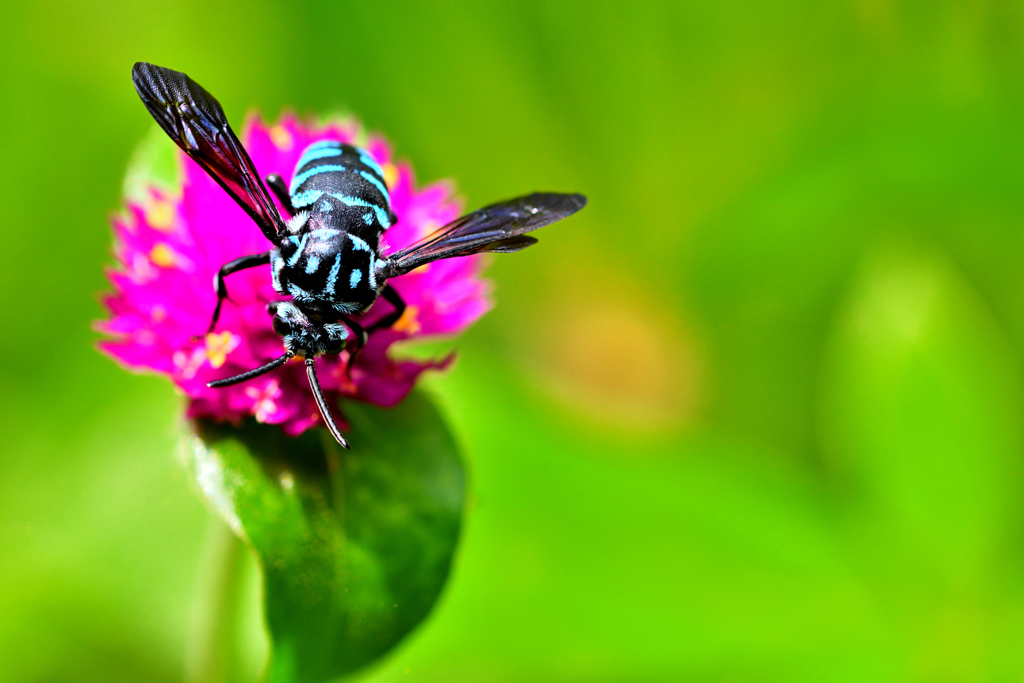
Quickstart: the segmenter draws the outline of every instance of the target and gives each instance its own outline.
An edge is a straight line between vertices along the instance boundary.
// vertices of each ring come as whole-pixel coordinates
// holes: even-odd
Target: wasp
[[[487,252],[516,252],[538,241],[525,234],[576,213],[587,204],[582,194],[536,193],[491,205],[462,216],[405,249],[383,257],[380,250],[380,238],[396,221],[382,169],[366,150],[336,140],[321,140],[305,148],[288,184],[280,174],[270,174],[263,180],[228,122],[220,103],[186,74],[139,61],[132,69],[132,81],[144,105],[166,134],[234,199],[256,224],[273,247],[262,253],[242,256],[222,266],[213,278],[217,299],[208,332],[215,329],[227,291],[225,278],[234,272],[269,264],[274,291],[291,299],[268,304],[273,330],[282,338],[284,354],[255,369],[207,384],[217,389],[262,376],[295,357],[304,359],[311,390],[327,428],[342,447],[350,448],[331,413],[316,376],[315,359],[324,354],[338,354],[352,343],[347,370],[372,333],[396,323],[407,306],[388,280],[436,260]],[[369,310],[380,296],[394,309],[366,328],[352,318]],[[282,216],[267,190],[268,186],[288,215]]]

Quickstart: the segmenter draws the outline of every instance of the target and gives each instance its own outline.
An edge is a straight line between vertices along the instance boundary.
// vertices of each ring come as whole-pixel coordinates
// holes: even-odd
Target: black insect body
[[[274,247],[265,253],[243,256],[221,267],[214,283],[218,298],[209,329],[214,330],[227,292],[224,277],[241,270],[269,263],[275,290],[293,299],[269,304],[273,328],[282,339],[286,353],[264,365],[243,374],[209,383],[210,387],[222,387],[251,379],[278,367],[294,356],[305,359],[308,379],[325,423],[342,446],[349,447],[331,414],[315,375],[315,357],[339,353],[352,341],[349,367],[373,331],[391,326],[401,317],[406,304],[386,281],[435,260],[486,252],[515,252],[537,242],[528,233],[583,209],[587,198],[578,194],[537,193],[489,206],[456,219],[410,247],[386,257],[379,256],[380,237],[395,221],[382,169],[367,152],[351,145],[325,139],[304,150],[288,186],[280,175],[268,175],[266,181],[290,216],[283,220],[248,155],[230,127],[218,101],[183,73],[140,62],[133,66],[132,79],[140,98],[162,129],[226,191],[256,223]],[[365,329],[350,317],[366,312],[381,295],[394,309]]]

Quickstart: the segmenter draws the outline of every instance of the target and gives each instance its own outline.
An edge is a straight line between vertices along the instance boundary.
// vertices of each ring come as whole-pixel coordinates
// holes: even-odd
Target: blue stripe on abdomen
[[[306,149],[296,164],[294,170],[293,175],[299,173],[304,166],[313,161],[325,158],[340,156],[344,153],[340,147],[329,147],[323,146],[318,148],[311,147]]]
[[[356,148],[359,154],[361,162],[378,174],[379,178],[383,180],[384,175],[383,170],[373,157],[367,151],[360,148]]]
[[[339,141],[330,139],[325,139],[310,144],[306,149],[306,151],[314,150],[329,147],[339,148],[343,143]]]
[[[346,170],[344,166],[332,164],[327,164],[314,167],[295,176],[292,180],[290,190],[290,194],[294,195],[299,187],[310,178],[323,173],[334,172],[342,172]]]
[[[386,202],[390,205],[390,197],[385,185],[372,175],[364,171],[359,171],[359,174],[378,189],[382,194]]]

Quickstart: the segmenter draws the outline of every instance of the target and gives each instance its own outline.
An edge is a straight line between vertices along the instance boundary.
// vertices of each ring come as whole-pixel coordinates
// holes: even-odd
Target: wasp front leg
[[[220,268],[214,278],[214,288],[217,294],[217,301],[207,334],[212,333],[218,321],[224,299],[228,297],[228,293],[224,279],[228,275],[246,269],[270,263],[270,251],[259,254],[244,256],[230,262]]]

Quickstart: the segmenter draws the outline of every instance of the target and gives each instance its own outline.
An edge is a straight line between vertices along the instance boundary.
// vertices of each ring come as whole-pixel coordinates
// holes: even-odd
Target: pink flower
[[[167,374],[189,399],[188,416],[237,421],[250,415],[262,422],[278,424],[294,436],[321,422],[301,359],[293,359],[280,368],[248,382],[220,389],[207,388],[206,383],[255,368],[283,353],[282,340],[273,332],[266,304],[283,298],[273,290],[269,266],[242,271],[226,279],[231,298],[225,301],[215,333],[204,334],[217,301],[212,278],[222,265],[240,256],[266,251],[270,246],[256,225],[199,166],[179,152],[183,183],[177,195],[150,186],[146,200],[128,203],[125,213],[114,220],[118,267],[108,274],[116,292],[104,299],[112,317],[97,326],[113,338],[100,342],[100,348],[129,369]],[[319,382],[333,405],[342,397],[388,407],[404,399],[424,369],[446,367],[451,357],[426,363],[392,358],[388,349],[399,340],[459,333],[489,309],[488,284],[480,278],[480,255],[434,262],[390,281],[408,305],[405,314],[392,328],[374,332],[346,378],[347,352],[320,357],[317,364]],[[288,115],[279,124],[268,128],[257,118],[249,118],[241,137],[260,174],[278,173],[288,179],[302,151],[315,140],[332,139],[365,147],[383,168],[393,210],[400,220],[383,237],[384,254],[400,250],[459,216],[461,208],[444,182],[417,190],[411,166],[394,162],[386,140],[365,134],[355,121],[341,121],[322,126],[305,125]],[[382,298],[358,322],[370,323],[392,309]]]

